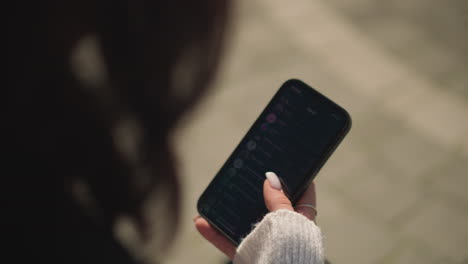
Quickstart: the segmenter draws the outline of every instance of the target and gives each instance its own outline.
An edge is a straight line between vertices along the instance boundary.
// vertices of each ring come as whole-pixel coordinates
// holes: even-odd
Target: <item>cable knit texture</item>
[[[274,263],[283,264],[300,264],[304,263],[311,264],[324,264],[324,254],[321,230],[315,223],[299,213],[287,210],[280,210],[268,214],[257,224],[255,228],[241,243],[238,247],[236,255],[234,259],[234,264],[270,264]]]

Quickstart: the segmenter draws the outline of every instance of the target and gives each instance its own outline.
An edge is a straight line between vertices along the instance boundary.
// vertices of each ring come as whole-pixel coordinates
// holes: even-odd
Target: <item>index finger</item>
[[[196,228],[203,237],[210,242],[217,248],[232,260],[234,258],[236,251],[236,246],[217,230],[210,225],[203,217],[197,216],[194,220]]]

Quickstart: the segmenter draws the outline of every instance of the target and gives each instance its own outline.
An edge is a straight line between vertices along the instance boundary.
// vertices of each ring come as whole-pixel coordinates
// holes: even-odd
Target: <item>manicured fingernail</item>
[[[267,179],[269,182],[272,188],[277,189],[275,190],[280,190],[282,189],[281,184],[277,175],[273,172],[266,172],[265,174]]]

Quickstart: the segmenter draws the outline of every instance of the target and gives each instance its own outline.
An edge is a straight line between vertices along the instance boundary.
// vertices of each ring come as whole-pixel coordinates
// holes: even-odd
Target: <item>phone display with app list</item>
[[[268,211],[264,203],[263,194],[263,185],[266,172],[271,171],[278,175],[282,183],[283,189],[294,205],[306,189],[320,169],[350,129],[351,125],[351,119],[348,113],[341,107],[301,81],[292,79],[285,82],[276,93],[222,167],[199,199],[197,206],[199,214],[234,243],[238,245],[241,239],[251,231],[255,223],[259,222]]]

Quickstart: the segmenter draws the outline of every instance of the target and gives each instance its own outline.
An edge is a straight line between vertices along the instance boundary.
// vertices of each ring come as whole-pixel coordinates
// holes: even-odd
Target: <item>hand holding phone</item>
[[[232,260],[234,258],[236,251],[236,247],[233,242],[228,239],[214,227],[210,225],[207,220],[197,215],[194,220],[195,225],[200,234],[228,257]],[[281,209],[293,210],[304,215],[309,219],[313,221],[316,215],[315,211],[309,208],[303,207],[293,208],[291,203],[282,191],[278,191],[271,187],[269,182],[265,180],[263,188],[266,207],[272,212]],[[315,188],[315,184],[312,182],[302,196],[298,202],[298,204],[311,204],[317,207]]]
[[[285,195],[291,203],[295,205],[326,161],[350,129],[351,121],[349,114],[342,108],[332,101],[304,83],[298,80],[289,80],[283,84],[252,126],[201,196],[197,205],[198,212],[202,217],[234,244],[238,245],[242,239],[251,231],[254,224],[261,220],[268,211],[263,195],[263,188],[266,172],[273,171],[278,175]]]

